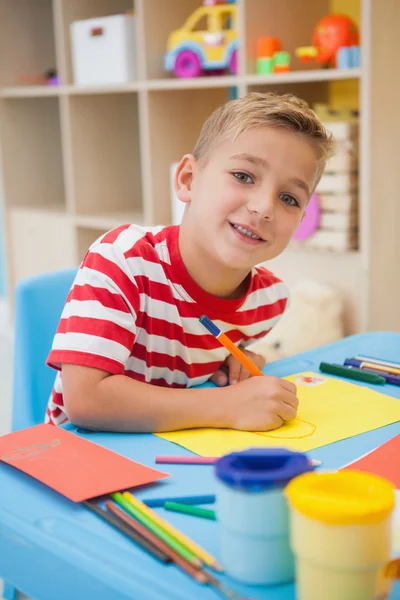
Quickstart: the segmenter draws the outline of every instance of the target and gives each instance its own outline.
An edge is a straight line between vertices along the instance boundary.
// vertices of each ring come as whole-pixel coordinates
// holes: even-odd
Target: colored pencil
[[[215,503],[216,499],[216,495],[200,495],[196,496],[184,496],[176,497],[154,498],[144,499],[143,502],[146,506],[154,508],[157,507],[164,507],[165,502],[169,501],[192,505],[205,504],[211,504]]]
[[[124,499],[131,503],[136,509],[140,513],[144,515],[159,527],[183,545],[208,566],[218,571],[222,571],[222,568],[212,556],[197,544],[191,540],[181,532],[179,531],[169,523],[163,519],[157,514],[128,492],[124,492],[123,495]]]
[[[212,520],[216,520],[216,515],[215,511],[207,509],[201,508],[197,506],[172,502],[166,502],[164,505],[164,509],[172,511],[191,515]]]
[[[156,463],[169,464],[200,465],[214,465],[218,461],[220,457],[179,456],[158,456],[155,460]],[[318,460],[310,459],[312,466],[319,466],[323,463]],[[166,499],[166,501],[171,500],[169,501],[181,502],[181,499],[174,499]],[[190,504],[200,504],[200,502],[190,502]],[[150,506],[146,500],[145,505]],[[215,496],[214,499],[215,502]]]
[[[358,359],[352,358],[347,358],[344,363],[346,365],[350,365],[358,367],[364,370],[364,368],[388,374],[391,374],[400,377],[400,369],[386,365],[382,365],[377,363],[362,361]]]
[[[250,598],[244,598],[238,594],[215,577],[209,573],[208,574],[209,584],[213,586],[220,594],[222,596],[228,600],[253,600]]]
[[[110,494],[117,504],[118,504],[133,516],[138,521],[172,548],[186,560],[196,567],[202,567],[202,562],[193,551],[189,549],[179,540],[174,537],[151,518],[142,512],[125,497],[118,492]]]
[[[154,461],[159,464],[170,464],[207,465],[212,465],[216,462],[217,458],[215,457],[189,456],[157,456]]]
[[[149,530],[143,525],[131,517],[126,512],[110,501],[105,503],[108,510],[122,520],[139,535],[146,539],[149,543],[156,547],[158,551],[168,557],[169,560],[173,562],[190,576],[200,583],[205,584],[208,580],[206,574],[201,570],[186,560],[155,534]]]
[[[171,560],[168,554],[157,547],[157,545],[152,543],[144,536],[130,527],[116,516],[104,510],[96,504],[88,501],[83,501],[84,506],[108,523],[132,540],[136,544],[155,558],[164,563],[170,562]]]
[[[359,361],[355,359],[346,359],[345,362],[346,367],[353,370],[372,374],[383,378],[386,383],[399,386],[400,384],[400,375],[396,375],[379,370],[375,369],[375,366],[371,364],[371,367],[364,367],[366,366],[360,367],[358,365]],[[364,365],[366,363],[360,363]]]
[[[379,364],[383,366],[387,366],[391,367],[398,368],[400,369],[400,363],[395,362],[377,358],[365,356],[363,355],[355,355],[354,359],[371,363],[374,363]]]
[[[264,375],[260,369],[225,335],[206,315],[200,316],[200,321],[204,326],[224,347],[228,349],[231,354],[254,376],[262,376]]]

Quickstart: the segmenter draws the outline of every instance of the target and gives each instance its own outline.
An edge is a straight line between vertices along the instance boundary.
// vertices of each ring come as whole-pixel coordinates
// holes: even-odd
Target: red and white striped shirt
[[[67,299],[47,362],[59,371],[62,364],[68,363],[97,368],[113,374],[122,374],[142,382],[165,387],[191,387],[207,382],[230,353],[198,321],[204,313],[221,328],[235,344],[244,346],[256,339],[264,336],[278,321],[287,305],[288,293],[286,286],[265,268],[256,267],[252,269],[250,282],[246,293],[238,299],[224,299],[211,295],[198,286],[190,276],[181,258],[178,245],[179,226],[144,228],[134,225],[123,225],[107,233],[94,243],[86,254]],[[46,413],[46,422],[61,424],[68,420],[63,408],[61,373],[58,372]]]

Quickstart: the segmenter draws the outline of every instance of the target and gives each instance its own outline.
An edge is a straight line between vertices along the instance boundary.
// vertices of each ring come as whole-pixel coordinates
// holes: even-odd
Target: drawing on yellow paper
[[[285,440],[286,439],[303,439],[313,435],[316,430],[316,425],[307,421],[301,419],[297,418],[283,425],[277,429],[267,432],[256,432],[257,435],[261,435],[268,438],[279,439]]]
[[[276,430],[268,432],[247,432],[228,429],[195,429],[158,434],[160,437],[180,445],[201,456],[220,456],[235,450],[240,450],[251,447],[285,447],[295,450],[306,451],[378,428],[400,420],[400,400],[385,395],[363,386],[313,373],[306,372],[292,375],[284,379],[297,383],[297,396],[300,401],[297,418]]]

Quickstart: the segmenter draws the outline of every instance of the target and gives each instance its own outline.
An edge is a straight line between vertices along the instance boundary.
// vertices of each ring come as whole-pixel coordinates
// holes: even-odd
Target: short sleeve
[[[122,374],[135,341],[137,315],[139,310],[140,298],[135,279],[121,250],[113,243],[106,243],[99,240],[88,251],[80,267],[66,301],[47,361],[48,365],[60,371],[62,364],[73,364],[92,367],[115,374]]]
[[[278,323],[287,311],[290,303],[290,293],[288,287],[279,279],[267,270],[260,268],[259,273],[260,279],[256,290],[249,299],[251,306],[252,324],[247,328],[246,335],[240,344],[243,348],[251,345],[267,336],[270,332]]]

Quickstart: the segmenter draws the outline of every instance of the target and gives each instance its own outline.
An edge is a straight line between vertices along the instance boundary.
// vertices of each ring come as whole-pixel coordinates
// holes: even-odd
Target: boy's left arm
[[[221,366],[209,380],[220,387],[230,384],[234,384],[250,377],[251,375],[233,355],[229,355]],[[264,357],[248,350],[241,348],[244,354],[261,370],[265,365],[265,361]]]

